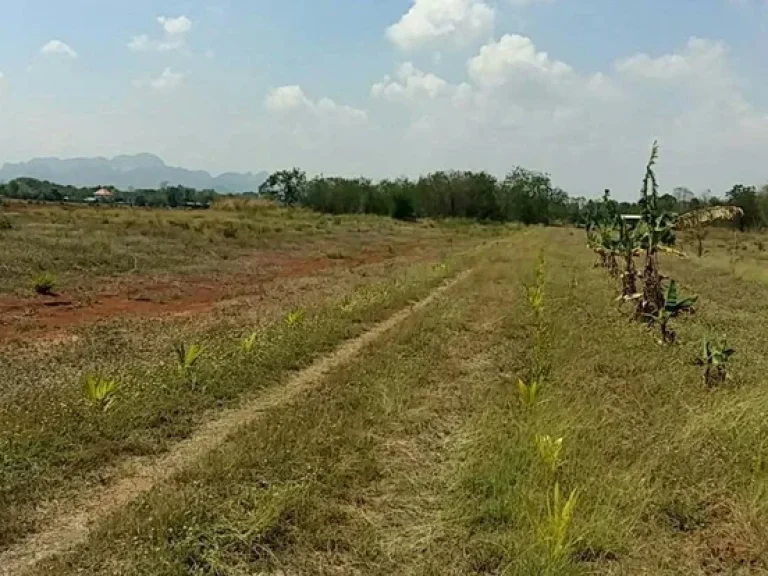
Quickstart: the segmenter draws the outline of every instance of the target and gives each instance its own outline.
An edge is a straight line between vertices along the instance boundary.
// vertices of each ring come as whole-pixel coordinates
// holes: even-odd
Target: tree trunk
[[[625,271],[622,279],[623,281],[623,285],[622,296],[626,298],[632,298],[637,292],[637,271],[632,253],[625,256]]]
[[[649,250],[646,254],[646,259],[643,274],[643,299],[638,303],[637,317],[644,317],[649,314],[653,315],[663,308],[664,304],[664,297],[658,268],[657,255],[653,252]]]

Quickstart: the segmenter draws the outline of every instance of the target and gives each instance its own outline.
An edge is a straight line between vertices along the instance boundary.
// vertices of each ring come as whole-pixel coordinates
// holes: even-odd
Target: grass
[[[0,468],[0,550],[45,524],[48,504],[85,488],[111,481],[126,459],[156,455],[187,436],[215,411],[238,403],[243,396],[281,383],[293,372],[417,298],[466,265],[466,258],[459,254],[495,234],[491,229],[465,235],[417,227],[402,229],[398,241],[412,234],[422,242],[417,255],[394,253],[390,259],[356,267],[306,272],[303,276],[276,277],[268,284],[259,284],[254,295],[232,301],[210,313],[168,319],[136,318],[118,313],[104,321],[74,327],[61,343],[30,338],[7,344],[0,359]],[[360,251],[357,235],[350,232],[354,219],[339,219],[345,231],[335,230],[330,240]],[[313,222],[314,215],[302,212],[297,215],[266,207],[288,222]],[[137,215],[149,221],[159,216],[153,211],[112,210],[120,218]],[[32,207],[26,217],[40,219],[39,209],[54,218],[65,218],[54,209]],[[443,233],[457,241],[450,251],[440,246]],[[390,221],[368,219],[369,226],[386,230]],[[101,209],[83,210],[80,220],[94,219]],[[169,217],[198,218],[199,213],[169,213]],[[219,268],[217,279],[225,284],[231,276]],[[310,234],[301,254],[312,253]],[[247,353],[243,350],[242,339],[250,338]],[[119,230],[109,240],[119,244]],[[221,216],[211,212],[202,216],[215,219]],[[255,246],[249,246],[250,253],[261,254]],[[94,384],[84,392],[84,381]]]
[[[147,277],[195,279],[223,274],[232,276],[259,277],[290,257],[300,257],[305,264],[314,259],[332,260],[364,260],[398,254],[423,242],[454,242],[464,237],[482,235],[481,227],[464,224],[458,226],[403,223],[373,216],[329,216],[298,209],[285,209],[266,202],[221,202],[207,211],[155,210],[126,208],[39,205],[10,202],[3,207],[3,263],[0,278],[0,294],[26,295],[34,275],[43,272],[57,276],[60,290],[77,294],[102,291]]]
[[[768,320],[768,291],[757,269],[753,274],[721,264],[722,252],[715,248],[701,260],[665,257],[660,265],[687,291],[700,295],[697,314],[677,320],[675,345],[658,345],[656,335],[617,309],[618,282],[596,268],[580,233],[565,229],[529,229],[472,256],[473,274],[371,346],[347,366],[336,369],[306,396],[270,410],[265,418],[231,438],[220,449],[110,518],[74,554],[41,563],[31,574],[221,575],[270,574],[524,574],[768,574],[768,394],[762,377],[768,369],[764,326]],[[696,363],[702,338],[723,333],[737,352],[726,384],[708,388]],[[545,364],[547,370],[533,400],[522,403],[517,383]],[[545,260],[541,313],[533,313],[529,299],[542,247]],[[743,261],[744,271],[760,265],[760,250],[752,239]],[[308,306],[305,319],[287,333],[312,327],[316,313]],[[264,362],[286,347],[265,350],[257,344],[253,348]],[[447,274],[440,266],[428,266],[422,273]],[[342,298],[341,310],[355,301]]]

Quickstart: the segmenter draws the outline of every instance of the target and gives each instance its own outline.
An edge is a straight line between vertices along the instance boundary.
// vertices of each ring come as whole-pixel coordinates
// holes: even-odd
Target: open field
[[[189,435],[220,409],[235,405],[243,396],[280,384],[294,371],[421,296],[466,264],[468,252],[497,236],[500,231],[474,225],[399,224],[386,219],[342,217],[327,218],[302,211],[287,212],[270,206],[248,204],[237,209],[188,212],[80,209],[74,210],[11,204],[13,229],[3,233],[4,267],[17,272],[5,278],[6,300],[15,304],[0,315],[2,339],[0,405],[0,549],[39,528],[77,502],[68,497],[114,481],[148,457],[158,455]],[[83,376],[97,374],[120,383],[119,400],[107,415],[84,402]],[[94,234],[118,251],[129,245],[141,265],[122,274],[116,262],[94,263],[102,255],[88,246]],[[29,261],[46,257],[60,281],[54,296],[34,296]],[[181,374],[173,348],[180,344],[205,347],[194,373]],[[174,221],[202,223],[197,228],[209,229],[234,220],[240,223],[236,237],[215,236],[209,239],[203,230],[166,224]],[[241,350],[241,339],[254,334],[251,353]],[[115,222],[138,220],[135,234]],[[210,246],[197,262],[197,245]],[[88,258],[82,273],[74,257]]]
[[[260,206],[250,219],[222,210],[203,216],[213,222],[234,218],[249,226],[272,217],[281,230],[267,240],[259,234],[213,239],[212,247],[232,260],[203,256],[213,272],[163,246],[164,265],[144,264],[135,274],[150,284],[166,274],[193,284],[199,275],[260,274],[247,263],[269,250],[290,258],[325,257],[333,263],[302,275],[276,273],[245,291],[222,294],[193,314],[113,316],[103,322],[67,325],[68,338],[41,342],[38,330],[18,331],[3,345],[0,432],[0,564],[26,574],[216,575],[293,574],[768,574],[768,389],[765,384],[768,310],[768,289],[762,236],[716,230],[706,239],[704,258],[663,256],[660,268],[699,298],[697,314],[674,320],[677,342],[667,346],[617,305],[618,282],[596,267],[580,230],[549,228],[512,229],[466,225],[399,224],[373,218],[329,218],[295,211],[297,222],[325,222],[332,230],[286,232],[286,213]],[[702,337],[725,334],[736,352],[727,382],[707,388],[696,362]],[[62,291],[98,301],[103,277],[129,287],[125,269],[111,268],[78,276],[69,260],[61,260]],[[79,379],[84,371],[100,372],[121,382],[113,406],[104,412],[84,403]],[[524,405],[516,382],[543,361],[548,375],[530,406]],[[178,341],[205,346],[198,362],[186,370],[177,367],[172,348]],[[536,314],[525,295],[538,269],[544,310]],[[59,214],[32,215],[20,210],[15,235],[26,217],[45,229]],[[24,273],[4,288],[9,298],[24,298]],[[255,330],[252,350],[244,351],[239,340]],[[683,249],[695,254],[693,238],[681,237]],[[162,217],[202,218],[199,214],[160,213]],[[127,477],[125,493],[114,492]]]

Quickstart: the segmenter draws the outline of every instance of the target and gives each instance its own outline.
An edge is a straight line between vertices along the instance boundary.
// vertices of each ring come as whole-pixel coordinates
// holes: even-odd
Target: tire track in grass
[[[18,576],[38,563],[71,549],[87,539],[93,526],[162,482],[188,467],[198,459],[214,450],[236,431],[259,420],[265,412],[287,403],[318,384],[327,373],[351,360],[364,348],[420,310],[428,306],[437,298],[470,275],[473,270],[466,270],[432,291],[427,297],[400,311],[360,336],[347,342],[330,354],[321,358],[297,374],[282,387],[266,391],[237,409],[226,410],[215,419],[202,426],[192,437],[179,443],[164,456],[134,469],[133,473],[100,492],[95,493],[72,513],[66,513],[54,519],[46,530],[32,535],[0,554],[0,576]]]

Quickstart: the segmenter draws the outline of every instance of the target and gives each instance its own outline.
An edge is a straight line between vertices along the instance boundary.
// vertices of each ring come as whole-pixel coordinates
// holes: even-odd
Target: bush
[[[11,222],[6,216],[2,215],[0,215],[0,231],[5,231],[13,229],[13,226]]]
[[[34,289],[37,294],[44,295],[52,295],[56,284],[56,276],[45,272],[38,275],[34,278]]]

